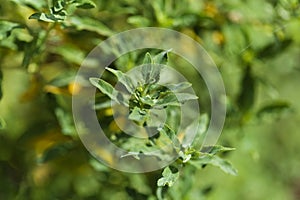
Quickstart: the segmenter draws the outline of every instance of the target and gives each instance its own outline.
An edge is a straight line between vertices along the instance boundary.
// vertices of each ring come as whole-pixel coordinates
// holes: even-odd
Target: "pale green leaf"
[[[109,71],[115,75],[118,79],[118,81],[119,81],[125,86],[128,91],[132,94],[134,93],[134,89],[135,89],[133,82],[130,77],[126,74],[122,72],[119,70],[115,70],[111,68],[105,68]]]
[[[204,154],[195,160],[190,160],[189,163],[197,168],[202,169],[203,165],[207,165],[208,164],[218,167],[223,171],[231,175],[237,175],[237,170],[233,167],[231,163],[215,155],[208,154]]]
[[[166,167],[163,171],[162,176],[164,176],[157,181],[157,186],[162,187],[162,186],[166,186],[166,185],[170,187],[174,184],[179,177],[179,173],[178,171],[174,173],[171,171],[170,167]]]
[[[111,99],[119,103],[122,103],[128,106],[128,104],[124,102],[124,99],[122,94],[116,90],[115,90],[113,86],[107,82],[101,79],[97,78],[91,78],[89,79],[91,83],[91,84],[98,88],[102,93],[106,95]]]

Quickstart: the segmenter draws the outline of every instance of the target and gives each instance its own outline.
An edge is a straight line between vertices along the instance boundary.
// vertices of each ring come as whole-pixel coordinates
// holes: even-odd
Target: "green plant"
[[[181,173],[184,173],[186,167],[196,167],[198,170],[207,165],[212,165],[218,167],[225,172],[232,175],[236,175],[237,171],[233,168],[229,162],[216,155],[221,152],[230,151],[234,149],[221,146],[207,146],[201,147],[205,134],[208,121],[207,115],[203,114],[183,130],[183,133],[179,134],[180,114],[181,113],[180,106],[187,101],[199,98],[193,94],[181,92],[193,85],[187,82],[182,82],[175,84],[159,85],[161,70],[168,61],[168,51],[164,51],[152,57],[150,53],[146,53],[141,70],[142,80],[137,80],[136,86],[131,77],[121,71],[110,68],[105,68],[110,72],[116,76],[118,80],[127,90],[118,90],[109,83],[102,79],[96,78],[90,78],[90,82],[102,92],[117,104],[121,104],[128,108],[129,113],[128,118],[146,130],[147,136],[145,140],[138,138],[129,138],[119,141],[115,139],[118,144],[126,149],[129,153],[123,156],[132,156],[138,160],[140,155],[158,157],[159,160],[170,160],[166,156],[173,156],[174,151],[177,159],[171,164],[163,169],[161,178],[157,180],[157,198],[162,199],[171,194],[167,194],[168,188],[172,186],[179,177]],[[155,110],[164,110],[166,114],[166,119],[158,126],[147,127],[151,123],[155,114]],[[165,142],[171,144],[172,148],[157,154],[157,150],[164,149]],[[111,104],[103,103],[104,105],[98,104],[102,109]],[[124,133],[118,133],[118,137],[122,138],[127,135]],[[192,128],[196,133],[195,139],[190,132]],[[194,140],[189,144],[184,142]],[[141,130],[137,129],[134,131],[138,132]],[[153,135],[153,129],[156,134]],[[150,114],[154,111],[154,115]]]

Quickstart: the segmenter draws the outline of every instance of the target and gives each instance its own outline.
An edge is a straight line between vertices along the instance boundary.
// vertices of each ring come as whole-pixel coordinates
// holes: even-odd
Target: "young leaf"
[[[132,94],[134,93],[134,89],[135,89],[133,82],[130,77],[126,74],[118,70],[115,70],[111,68],[105,68],[109,71],[115,75],[121,83],[125,86],[128,91]]]
[[[191,160],[187,163],[189,163],[197,168],[202,169],[202,166],[205,165],[209,164],[220,168],[223,171],[228,174],[236,176],[237,174],[237,170],[227,161],[215,155],[207,154],[203,154],[203,155],[199,157],[195,160]]]
[[[157,181],[157,186],[162,187],[167,185],[167,186],[171,187],[176,181],[179,177],[179,173],[178,171],[174,173],[171,171],[170,167],[166,167],[163,171],[162,176],[164,176]]]

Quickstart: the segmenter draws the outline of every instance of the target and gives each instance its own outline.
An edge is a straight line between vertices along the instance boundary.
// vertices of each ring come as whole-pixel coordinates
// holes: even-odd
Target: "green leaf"
[[[147,120],[148,116],[148,114],[144,111],[142,110],[138,107],[134,107],[130,114],[129,115],[129,119],[134,121],[138,123],[139,125],[143,125],[146,120]]]
[[[53,7],[51,7],[50,12],[51,10],[51,14],[58,14],[62,11],[64,10],[65,6],[66,5],[64,0],[53,0]]]
[[[87,9],[91,9],[96,7],[96,5],[93,1],[89,0],[75,0],[73,3],[75,4],[77,8]]]
[[[173,49],[169,49],[169,50],[164,51],[160,53],[153,57],[153,63],[156,64],[162,64],[166,65],[168,61],[168,53]]]
[[[109,68],[107,67],[106,69],[115,75],[118,79],[118,81],[120,81],[126,88],[131,94],[133,94],[135,89],[133,82],[130,77],[126,74],[118,70],[113,70],[115,69]]]
[[[166,87],[172,91],[173,92],[179,92],[186,89],[191,87],[192,85],[191,83],[187,82],[180,82],[182,83],[174,84],[168,84],[164,86]]]
[[[187,163],[189,163],[197,168],[202,169],[203,165],[207,165],[208,164],[218,167],[223,171],[228,174],[236,176],[237,175],[237,171],[231,164],[231,163],[215,155],[207,154],[203,154],[203,155],[199,157],[195,160],[191,160]]]
[[[121,103],[125,105],[126,106],[128,106],[128,103],[124,101],[123,95],[121,93],[114,89],[114,87],[107,82],[101,79],[97,78],[91,78],[89,79],[91,83],[91,84],[98,88],[102,93],[106,95],[111,99],[117,102],[117,103]]]
[[[199,97],[193,94],[187,93],[176,93],[176,96],[179,102],[181,103],[185,103],[186,101],[193,100],[197,100],[198,98]]]
[[[285,51],[293,42],[294,41],[290,39],[286,39],[282,41],[279,41],[278,38],[275,42],[268,45],[262,49],[257,53],[258,57],[258,58],[262,59],[263,58],[273,58],[279,54]]]
[[[48,22],[59,22],[64,21],[66,17],[66,13],[64,12],[62,12],[58,14],[54,14],[40,13],[35,13],[30,16],[29,19],[34,19],[43,21]]]
[[[161,133],[159,134],[165,135],[170,139],[172,143],[175,150],[179,152],[181,146],[180,142],[177,137],[176,133],[166,124],[165,124],[163,128],[159,128],[158,131]]]
[[[75,27],[78,31],[82,31],[82,30],[94,32],[100,35],[105,36],[110,36],[114,34],[115,33],[104,24],[99,21],[88,17],[70,16],[64,23],[66,26],[71,27]]]
[[[10,36],[13,30],[17,28],[23,28],[20,24],[12,22],[6,21],[2,21],[1,19],[0,24],[0,41],[1,41]]]
[[[145,82],[145,83],[149,83],[152,69],[153,65],[152,67],[153,62],[151,54],[148,51],[145,56],[143,61],[142,72],[142,76]]]
[[[73,123],[73,119],[71,115],[63,110],[64,109],[58,108],[55,111],[56,116],[60,125],[62,133],[65,135],[73,136],[77,136],[77,131],[76,133],[75,127]]]
[[[44,163],[52,160],[62,156],[66,154],[72,149],[74,148],[74,143],[70,142],[63,142],[65,143],[60,143],[56,144],[53,146],[49,148],[43,153],[42,157],[40,157],[38,161],[42,163]]]
[[[214,146],[206,146],[201,149],[201,152],[204,152],[215,155],[216,154],[222,152],[232,151],[236,149],[235,148],[225,147],[220,145],[216,145]]]
[[[166,185],[170,187],[174,184],[179,177],[179,173],[178,171],[174,173],[171,171],[170,167],[166,167],[163,171],[162,176],[164,176],[157,181],[157,186],[162,187],[162,186],[166,186]]]
[[[208,115],[206,114],[202,114],[198,120],[197,118],[198,124],[196,134],[191,146],[195,149],[198,150],[200,150],[201,147],[205,137],[206,136],[205,133],[207,130],[209,119]],[[193,128],[189,126],[188,126],[186,130],[187,132],[189,128]],[[192,123],[191,126],[193,126]],[[197,123],[196,121],[195,123]]]
[[[77,64],[77,65],[81,65],[83,61],[85,58],[85,54],[81,49],[74,45],[70,44],[65,44],[67,45],[59,46],[55,46],[55,47],[50,49],[51,52],[62,56],[66,61]]]
[[[275,101],[261,107],[257,112],[256,115],[260,118],[265,115],[271,114],[280,113],[290,108],[290,103],[283,101]]]

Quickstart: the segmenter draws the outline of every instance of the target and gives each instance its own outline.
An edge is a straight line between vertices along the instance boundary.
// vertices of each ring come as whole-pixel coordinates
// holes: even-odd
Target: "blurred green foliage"
[[[64,0],[9,0],[0,2],[0,199],[155,199],[159,197],[169,199],[300,199],[300,161],[297,156],[300,154],[298,125],[300,120],[299,111],[300,107],[297,87],[300,83],[299,75],[300,35],[300,5],[298,0],[202,0],[145,0]],[[230,160],[239,171],[238,176],[230,176],[217,169],[207,166],[200,170],[188,166],[179,174],[168,167],[164,170],[142,174],[122,173],[108,168],[91,157],[80,141],[75,130],[72,118],[71,99],[82,88],[74,83],[74,77],[86,55],[100,42],[115,33],[138,27],[146,26],[165,27],[184,33],[196,40],[205,48],[217,65],[223,77],[227,94],[227,113],[226,124],[218,144],[237,148],[234,152],[224,153],[220,156]],[[197,94],[202,111],[210,113],[210,102],[205,83],[187,62],[170,54],[170,64],[188,78]],[[120,58],[112,64],[113,68],[126,72],[140,62],[140,56],[146,52],[134,52]],[[110,109],[99,108],[98,118],[103,124],[110,123],[105,129],[117,132],[117,127],[109,121],[112,114]],[[172,188],[161,187],[157,195],[157,179],[162,187],[167,179]],[[107,160],[111,159],[106,149],[100,149],[101,153]],[[105,78],[115,82],[114,76],[107,74]],[[218,162],[212,159],[202,162]],[[188,46],[185,51],[193,51]]]

